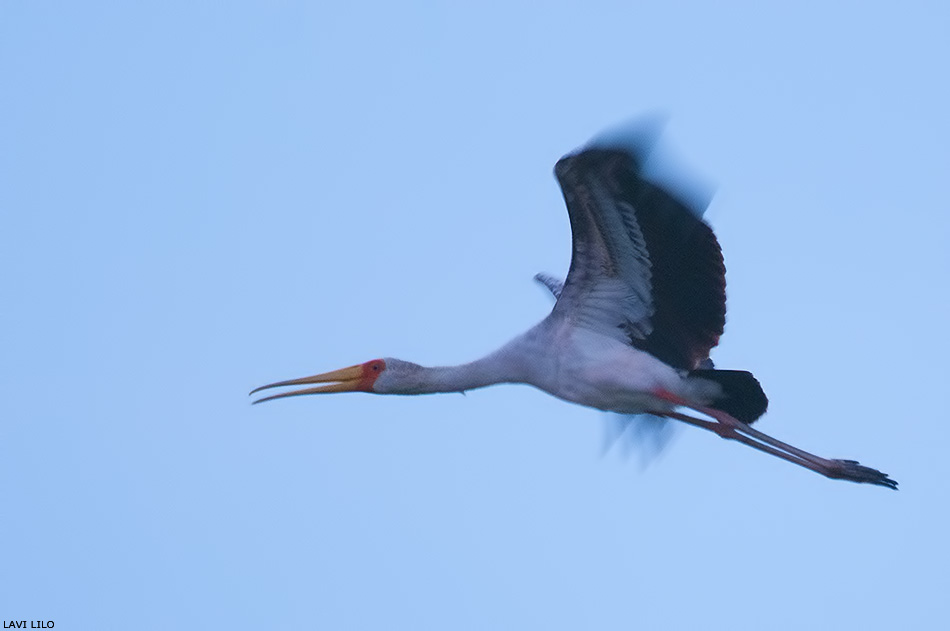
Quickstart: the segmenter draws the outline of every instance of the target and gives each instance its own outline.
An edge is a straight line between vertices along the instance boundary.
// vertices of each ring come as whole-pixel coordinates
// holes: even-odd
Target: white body
[[[386,359],[387,369],[376,382],[374,391],[378,393],[414,394],[421,393],[463,391],[498,383],[522,383],[531,385],[561,399],[597,409],[627,414],[668,411],[675,407],[656,393],[666,392],[699,405],[706,405],[719,391],[719,385],[709,381],[684,378],[679,372],[652,356],[616,339],[586,328],[574,326],[570,320],[552,315],[485,358],[460,366],[428,368],[390,358]],[[407,390],[406,381],[412,381],[413,387]]]
[[[549,318],[502,349],[502,355],[519,354],[531,358],[523,381],[564,400],[603,410],[624,413],[668,410],[668,403],[652,394],[661,390],[682,395],[684,381],[676,371],[650,355],[597,332],[570,326],[568,322]]]

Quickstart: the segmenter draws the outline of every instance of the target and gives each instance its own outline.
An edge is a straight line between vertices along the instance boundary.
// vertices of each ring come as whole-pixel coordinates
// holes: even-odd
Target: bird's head
[[[254,404],[275,399],[302,395],[347,392],[363,392],[381,394],[390,394],[411,393],[415,375],[421,367],[412,363],[392,358],[381,358],[333,371],[306,377],[278,382],[259,387],[251,391],[251,395],[263,390],[272,388],[318,384],[326,384],[277,394],[256,400]]]

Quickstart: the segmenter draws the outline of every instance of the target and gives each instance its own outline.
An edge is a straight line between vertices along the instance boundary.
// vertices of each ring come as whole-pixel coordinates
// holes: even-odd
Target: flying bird
[[[251,394],[270,388],[311,386],[258,399],[255,403],[293,396],[347,392],[409,395],[464,391],[502,383],[529,384],[559,398],[596,409],[624,414],[647,414],[683,421],[832,478],[896,488],[898,483],[881,472],[853,461],[823,458],[786,444],[751,427],[766,411],[769,402],[758,381],[749,371],[716,369],[708,356],[723,334],[726,310],[725,269],[719,243],[696,204],[691,204],[679,190],[649,175],[644,166],[654,143],[635,133],[622,137],[602,138],[559,160],[554,170],[567,206],[572,233],[572,258],[565,281],[541,274],[535,278],[551,290],[556,299],[552,312],[534,327],[483,358],[459,366],[427,367],[394,358],[384,358],[308,377],[277,382],[255,389]]]

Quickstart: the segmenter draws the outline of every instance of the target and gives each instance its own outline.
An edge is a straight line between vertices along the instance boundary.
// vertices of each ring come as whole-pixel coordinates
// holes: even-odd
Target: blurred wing
[[[616,148],[591,148],[562,158],[554,168],[567,204],[573,236],[571,267],[553,314],[570,319],[572,323],[630,343],[674,367],[686,370],[695,369],[709,354],[723,332],[725,317],[725,272],[720,247],[711,229],[702,219],[668,191],[643,177],[640,160],[628,150]]]
[[[668,418],[647,414],[626,415],[611,413],[607,413],[605,420],[602,455],[606,455],[613,446],[619,443],[620,452],[623,457],[628,457],[635,452],[641,465],[644,469],[658,459],[672,441],[679,424],[672,422]]]

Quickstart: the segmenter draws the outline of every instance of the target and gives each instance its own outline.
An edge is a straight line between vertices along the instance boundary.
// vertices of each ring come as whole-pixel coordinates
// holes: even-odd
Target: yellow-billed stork
[[[570,269],[564,283],[543,274],[537,277],[557,298],[552,312],[534,327],[483,358],[458,366],[426,367],[394,358],[377,359],[339,370],[262,386],[251,393],[270,388],[322,384],[262,398],[254,403],[292,396],[346,392],[407,395],[464,391],[500,383],[527,383],[562,399],[593,408],[625,414],[647,414],[678,419],[833,478],[897,488],[897,483],[885,474],[854,461],[821,458],[763,434],[749,426],[765,412],[769,401],[751,372],[713,369],[709,356],[723,332],[725,317],[725,269],[719,244],[710,227],[701,219],[704,208],[691,207],[673,188],[647,176],[643,167],[651,146],[639,133],[631,137],[598,140],[558,161],[554,170],[566,202],[574,239]],[[684,411],[699,412],[700,419]]]

